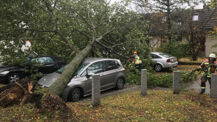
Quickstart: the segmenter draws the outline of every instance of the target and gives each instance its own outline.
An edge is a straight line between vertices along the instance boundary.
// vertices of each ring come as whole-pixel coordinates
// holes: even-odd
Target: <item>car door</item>
[[[119,72],[118,68],[120,67],[119,63],[117,61],[113,60],[106,60],[108,61],[104,61],[104,70],[105,70],[102,74],[102,76],[101,76],[104,81],[103,84],[105,89],[108,89],[114,87],[116,83],[115,79],[117,76]]]
[[[101,88],[101,89],[105,86],[103,85],[104,83],[103,78],[102,80],[101,76],[104,70],[103,67],[103,63],[101,60],[100,62],[96,62],[87,67],[87,68],[81,75],[81,77],[85,77],[89,74],[96,74],[100,75],[100,79],[101,83],[100,82]],[[89,77],[88,76],[84,82],[83,80],[84,84],[84,91],[85,93],[83,94],[91,94],[92,86],[92,76]]]
[[[153,61],[156,63],[159,62],[161,62],[162,58],[159,56],[155,54],[151,54],[152,60]]]

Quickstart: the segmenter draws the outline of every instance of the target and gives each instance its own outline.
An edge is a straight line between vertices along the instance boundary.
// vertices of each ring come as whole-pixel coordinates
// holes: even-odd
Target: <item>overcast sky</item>
[[[137,10],[134,4],[133,3],[129,5],[128,8],[133,10]],[[201,4],[195,6],[195,9],[202,9],[203,7],[203,3],[199,3]],[[119,2],[123,0],[109,0],[107,1],[111,1],[112,4],[116,3],[114,2]],[[198,3],[198,1],[201,1],[199,0],[193,0]],[[186,7],[184,7],[188,5],[183,5],[183,8],[187,8]],[[209,1],[211,0],[204,0],[208,2]],[[150,1],[152,0],[148,0]]]

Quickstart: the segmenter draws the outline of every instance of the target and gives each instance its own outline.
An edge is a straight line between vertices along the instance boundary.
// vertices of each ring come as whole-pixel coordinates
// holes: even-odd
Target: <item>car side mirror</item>
[[[93,73],[87,73],[86,77],[89,78],[95,74]]]

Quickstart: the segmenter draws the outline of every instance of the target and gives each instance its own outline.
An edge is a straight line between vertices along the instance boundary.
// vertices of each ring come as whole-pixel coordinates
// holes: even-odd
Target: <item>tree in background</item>
[[[214,9],[208,9],[209,1],[210,0],[200,0],[196,1],[192,0],[155,0],[151,1],[147,0],[139,1],[141,0],[133,0],[136,1],[137,6],[143,9],[143,13],[145,17],[145,21],[149,21],[150,25],[148,29],[149,35],[154,36],[161,37],[161,39],[165,38],[165,35],[167,35],[168,45],[167,43],[166,51],[171,54],[175,52],[173,50],[175,46],[175,45],[184,38],[187,40],[188,45],[186,45],[186,48],[190,48],[188,50],[188,55],[190,55],[194,61],[195,60],[196,60],[199,54],[199,53],[204,46],[206,38],[207,31],[206,28],[206,24],[210,21],[214,11]],[[195,13],[198,13],[198,10],[195,10],[195,6],[199,5],[199,4],[203,5],[204,9],[199,11],[202,16],[205,16],[198,21],[200,22],[193,21],[193,17]],[[186,5],[186,8],[182,7]]]
[[[187,1],[175,0],[143,0],[135,0],[137,5],[141,8],[143,8],[145,13],[143,14],[147,14],[147,12],[151,14],[156,14],[158,16],[163,16],[159,18],[161,18],[161,22],[164,21],[165,23],[161,24],[164,25],[165,25],[166,22],[166,29],[165,27],[163,31],[167,36],[167,38],[170,44],[172,40],[172,28],[173,20],[171,19],[172,15],[176,10],[180,8],[180,6],[185,2]],[[159,26],[159,23],[158,24]]]

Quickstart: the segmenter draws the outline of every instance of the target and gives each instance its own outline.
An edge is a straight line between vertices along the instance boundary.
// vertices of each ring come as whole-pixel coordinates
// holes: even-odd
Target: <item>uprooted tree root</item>
[[[61,115],[64,119],[72,119],[72,113],[71,111],[63,100],[58,96],[54,95],[51,93],[46,89],[36,87],[36,85],[31,79],[25,78],[19,82],[13,83],[15,84],[10,84],[7,86],[0,88],[0,107],[7,107],[15,105],[25,105],[26,103],[35,104],[35,108],[39,110],[37,111],[43,114],[49,114],[48,116],[52,117],[53,116],[57,113]]]
[[[42,97],[41,101],[38,107],[39,107],[40,112],[45,113],[45,114],[49,113],[48,117],[49,116],[50,118],[54,118],[53,117],[56,113],[57,111],[58,113],[61,117],[62,118],[65,120],[72,120],[73,118],[73,114],[71,113],[73,113],[69,107],[68,109],[68,107],[64,101],[58,96],[52,94],[48,92],[47,94]]]
[[[27,98],[31,97],[32,91],[34,86],[34,82],[33,81],[26,78],[26,79],[21,80],[20,82],[16,82],[13,84],[11,84],[0,89],[0,106],[2,107],[6,107],[16,104],[24,105],[29,99]]]

